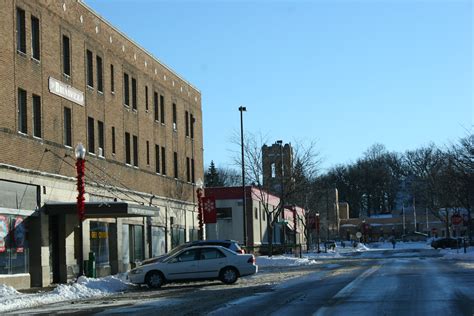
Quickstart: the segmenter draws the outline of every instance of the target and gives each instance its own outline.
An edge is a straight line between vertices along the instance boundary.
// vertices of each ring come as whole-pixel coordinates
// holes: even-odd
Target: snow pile
[[[124,291],[130,288],[132,285],[124,281],[122,276],[110,276],[97,279],[92,279],[83,276],[79,278],[77,283],[67,284],[60,285],[51,292],[34,294],[21,294],[14,289],[4,285],[0,287],[0,313],[14,310],[30,308],[42,305],[60,302],[70,300],[105,296]]]
[[[461,260],[474,261],[474,247],[468,247],[467,249],[467,253],[464,253],[464,249],[462,248],[455,250],[457,249],[446,249],[440,250],[440,253],[444,254],[443,258],[446,259],[457,259]]]
[[[288,257],[280,255],[276,256],[269,257],[265,256],[260,256],[256,257],[256,262],[258,266],[266,266],[264,267],[273,266],[302,266],[315,264],[316,262],[307,258],[302,258]]]
[[[360,252],[372,250],[364,244],[362,243],[358,243],[356,247],[355,246],[355,251]]]

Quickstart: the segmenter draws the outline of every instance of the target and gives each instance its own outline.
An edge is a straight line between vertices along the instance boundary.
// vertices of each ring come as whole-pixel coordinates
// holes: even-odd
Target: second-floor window
[[[91,153],[95,153],[95,136],[94,119],[90,117],[88,117],[88,152]]]
[[[134,135],[133,138],[133,165],[136,167],[138,167],[138,137]]]
[[[160,173],[160,146],[155,144],[155,171],[156,173]]]
[[[72,124],[71,109],[66,107],[64,109],[64,145],[68,146],[72,146]]]
[[[18,131],[22,133],[27,134],[27,93],[26,91],[22,89],[18,89]]]
[[[100,121],[98,121],[98,152],[99,156],[105,157],[104,135],[104,123]]]
[[[93,54],[90,50],[86,50],[86,64],[87,70],[86,68],[87,78],[87,84],[89,87],[93,87],[94,86],[93,73]]]
[[[40,96],[36,95],[33,95],[33,136],[40,138],[42,137],[41,112],[41,100]]]
[[[146,141],[146,157],[147,165],[150,165],[150,158],[149,145],[149,141]]]
[[[116,142],[115,131],[115,127],[112,127],[112,153],[115,154],[116,152]]]
[[[40,59],[40,25],[39,20],[36,16],[31,16],[31,30],[32,34],[31,35],[32,53],[32,57],[37,60],[39,61]]]
[[[173,158],[174,166],[174,178],[178,179],[178,156],[177,152],[174,152]]]
[[[186,157],[186,174],[187,182],[190,182],[191,181],[191,177],[190,162],[190,158],[188,157]]]
[[[164,176],[165,175],[167,174],[166,169],[166,151],[165,147],[161,147],[161,172]]]
[[[125,135],[125,160],[126,164],[131,165],[131,149],[130,134],[126,132]]]

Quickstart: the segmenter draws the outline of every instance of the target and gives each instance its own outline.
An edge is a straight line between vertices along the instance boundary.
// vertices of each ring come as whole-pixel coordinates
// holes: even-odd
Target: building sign
[[[49,91],[52,93],[62,97],[78,104],[84,106],[84,94],[81,90],[76,89],[71,86],[51,77],[49,77]]]

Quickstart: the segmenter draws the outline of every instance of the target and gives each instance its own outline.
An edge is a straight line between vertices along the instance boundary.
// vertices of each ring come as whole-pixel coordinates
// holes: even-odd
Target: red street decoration
[[[203,240],[203,224],[202,205],[202,200],[203,190],[200,188],[198,188],[196,192],[197,193],[198,203],[198,216],[199,234],[199,239],[202,240]]]
[[[82,222],[85,218],[85,200],[84,196],[85,192],[85,184],[84,180],[85,168],[85,161],[86,160],[78,158],[76,162],[77,178],[77,188],[78,192],[77,201],[77,210],[79,221]]]
[[[200,200],[202,200],[203,207],[203,211],[204,223],[208,224],[212,223],[216,223],[217,219],[215,202],[215,198],[213,197],[204,197]]]

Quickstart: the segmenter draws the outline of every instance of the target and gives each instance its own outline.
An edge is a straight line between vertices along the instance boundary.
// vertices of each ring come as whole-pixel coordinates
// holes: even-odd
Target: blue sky
[[[248,107],[244,119],[245,129],[252,133],[266,135],[271,143],[279,139],[289,142],[317,140],[318,149],[323,159],[322,169],[356,160],[373,143],[383,143],[388,150],[402,152],[433,142],[441,146],[456,140],[472,128],[474,122],[473,87],[473,2],[466,0],[400,0],[228,1],[163,1],[85,0],[87,4],[114,25],[199,89],[202,97],[205,166],[213,159],[218,167],[232,166],[234,152],[240,148],[230,140],[240,131],[239,105]]]

